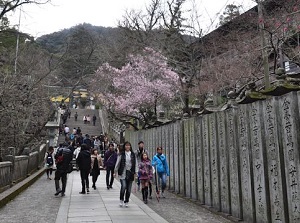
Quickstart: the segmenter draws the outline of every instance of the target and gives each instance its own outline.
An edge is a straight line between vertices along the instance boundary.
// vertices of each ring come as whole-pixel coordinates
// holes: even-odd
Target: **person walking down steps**
[[[156,173],[158,177],[157,187],[159,188],[160,182],[161,184],[162,193],[161,194],[163,198],[165,198],[164,191],[166,187],[166,177],[171,175],[170,174],[169,169],[166,157],[163,153],[163,148],[161,147],[157,147],[157,152],[154,156],[152,160],[152,166],[154,166],[157,172]]]
[[[54,162],[54,147],[52,146],[51,145],[46,153],[44,158],[46,171],[47,179],[52,180],[52,174],[54,167],[55,163]]]
[[[95,126],[96,120],[97,118],[95,114],[94,114],[92,118],[93,122],[93,126]]]
[[[145,152],[143,153],[142,154],[142,159],[140,163],[139,164],[139,169],[138,173],[141,185],[142,185],[142,194],[144,203],[147,204],[148,202],[148,188],[149,182],[151,182],[153,176],[152,169],[151,161],[149,158],[147,153]]]
[[[70,163],[73,157],[73,153],[72,152],[67,146],[68,145],[62,145],[62,147],[60,147],[55,155],[55,157],[56,165],[57,169],[55,173],[55,185],[56,191],[55,196],[59,195],[61,193],[62,198],[64,195],[65,197],[65,192],[67,181],[67,177],[69,166]],[[60,184],[59,182],[61,178],[62,183],[62,187],[60,189]]]
[[[110,143],[109,145],[109,149],[105,152],[104,157],[104,169],[106,169],[106,180],[107,190],[112,189],[112,186],[114,181],[114,177],[113,177],[115,166],[117,159],[118,156],[114,148],[114,144]]]
[[[81,192],[78,193],[82,194],[85,194],[90,192],[89,189],[89,176],[91,168],[91,158],[90,149],[86,144],[82,144],[81,147],[81,149],[76,160],[76,162],[78,166],[79,167],[81,180],[82,188]]]
[[[135,154],[132,149],[131,143],[127,141],[123,145],[123,149],[117,160],[114,173],[114,177],[118,174],[120,181],[121,185],[120,194],[120,207],[123,207],[123,203],[127,208],[128,206],[129,200],[131,192],[132,184],[136,175],[137,171],[138,171],[136,158]],[[125,195],[125,200],[124,198]]]
[[[103,164],[101,156],[98,154],[98,150],[97,149],[93,149],[92,151],[91,160],[91,169],[92,183],[93,183],[92,187],[95,191],[96,189],[96,184],[98,177],[100,174],[100,169]]]

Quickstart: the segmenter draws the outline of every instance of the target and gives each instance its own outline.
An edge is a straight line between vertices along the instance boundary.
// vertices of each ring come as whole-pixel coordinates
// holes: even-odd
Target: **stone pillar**
[[[169,184],[169,188],[173,191],[175,190],[174,183],[174,174],[175,176],[174,167],[174,133],[174,124],[170,124],[169,129],[169,163],[170,173]]]
[[[227,142],[226,127],[225,116],[223,112],[217,112],[216,115],[218,134],[219,159],[220,167],[220,192],[221,204],[220,202],[221,207],[221,211],[225,213],[231,213],[230,200],[230,194],[229,173],[229,160],[228,156],[229,156],[227,149]]]
[[[179,138],[180,130],[180,123],[179,121],[175,123],[174,124],[173,129],[174,133],[173,137],[174,143],[174,164],[173,162],[174,170],[174,182],[175,192],[178,193],[180,192],[179,179],[179,154],[180,136]]]
[[[250,143],[249,122],[248,109],[249,111],[248,105],[240,105],[237,110],[238,114],[237,124],[238,128],[237,138],[238,138],[239,149],[240,161],[241,183],[243,210],[243,221],[248,222],[255,222],[256,217],[255,212],[254,186],[253,178],[252,161],[252,152]]]
[[[204,175],[204,191],[205,201],[205,205],[212,206],[212,193],[211,174],[211,167],[210,158],[209,139],[209,124],[208,115],[204,115],[203,117],[202,124],[202,136],[203,154]]]
[[[283,160],[283,152],[279,145],[279,140],[277,116],[276,111],[278,111],[278,100],[274,98],[265,101],[263,105],[263,114],[265,130],[265,135],[266,149],[268,169],[268,173],[270,196],[271,222],[288,222],[288,215],[286,193],[286,188],[284,184],[283,179],[282,170],[284,169]]]
[[[203,204],[205,203],[204,192],[204,160],[203,156],[204,156],[203,150],[203,146],[202,144],[203,140],[202,135],[202,116],[198,117],[196,117],[195,121],[195,125],[196,149],[196,160],[197,170],[196,168],[197,176],[197,197],[201,204]]]
[[[185,194],[185,165],[184,160],[185,162],[184,145],[184,130],[183,121],[180,121],[179,124],[179,151],[178,155],[179,155],[178,159],[179,165],[179,186],[180,192],[181,194]]]
[[[189,127],[189,119],[185,119],[184,121],[183,119],[184,129],[184,159],[185,157],[184,163],[185,163],[184,167],[185,171],[184,170],[185,178],[185,196],[190,198],[191,196],[191,163],[190,150],[190,146]]]
[[[211,177],[212,197],[212,206],[213,206],[215,210],[220,211],[220,192],[219,165],[219,153],[217,141],[217,136],[218,132],[216,126],[216,117],[215,113],[213,113],[208,115],[209,117],[209,133],[210,157],[211,173]]]
[[[232,108],[232,109],[225,111],[227,122],[226,126],[227,142],[229,157],[229,171],[230,189],[231,195],[230,199],[231,203],[231,215],[237,218],[242,219],[242,204],[241,200],[242,196],[241,191],[240,172],[240,168],[239,155],[237,144],[237,134],[236,117],[236,113],[235,109]]]
[[[197,197],[197,183],[196,158],[197,158],[196,155],[195,136],[195,118],[190,118],[189,121],[189,129],[190,135],[189,139],[190,145],[190,160],[191,172],[190,176],[191,180],[191,198],[195,199],[196,201]]]
[[[267,170],[266,157],[265,144],[263,140],[264,137],[263,132],[264,127],[263,123],[261,119],[262,113],[262,103],[263,102],[259,101],[248,105],[249,114],[250,130],[250,140],[252,151],[253,170],[254,182],[255,207],[256,209],[256,222],[270,222],[269,196],[269,190],[267,178]]]
[[[296,96],[297,94],[291,93],[280,97],[279,102],[280,125],[280,129],[279,133],[282,139],[282,143],[284,156],[285,172],[288,204],[289,218],[289,222],[292,223],[300,222],[300,170],[299,147],[299,110],[295,102],[300,100]],[[298,96],[299,97],[299,91]]]

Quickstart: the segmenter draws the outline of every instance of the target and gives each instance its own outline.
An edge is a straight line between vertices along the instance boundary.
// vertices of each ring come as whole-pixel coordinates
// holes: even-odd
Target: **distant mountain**
[[[44,35],[36,39],[36,42],[51,53],[58,54],[65,52],[67,41],[68,43],[68,38],[75,34],[76,30],[80,27],[83,28],[97,39],[102,39],[109,40],[116,39],[116,37],[120,35],[120,28],[105,27],[99,26],[94,26],[90,24],[84,23],[73,27],[56,32],[50,34]]]

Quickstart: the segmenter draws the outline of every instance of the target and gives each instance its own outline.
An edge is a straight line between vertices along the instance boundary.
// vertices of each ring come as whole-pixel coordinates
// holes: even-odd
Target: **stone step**
[[[70,128],[70,133],[75,127],[76,129],[79,127],[81,128],[83,136],[86,134],[88,134],[91,136],[99,136],[102,131],[102,126],[100,121],[99,112],[98,110],[84,109],[69,109],[71,110],[71,114],[70,118],[67,119],[66,125]],[[84,124],[83,120],[83,116],[85,115],[89,115],[91,118],[91,123],[87,124]],[[58,144],[61,143],[63,143],[65,139],[65,137],[64,135],[60,135],[58,139]],[[95,126],[93,125],[92,118],[94,114],[95,114],[97,118],[96,121]],[[76,122],[74,116],[77,111],[78,117]]]

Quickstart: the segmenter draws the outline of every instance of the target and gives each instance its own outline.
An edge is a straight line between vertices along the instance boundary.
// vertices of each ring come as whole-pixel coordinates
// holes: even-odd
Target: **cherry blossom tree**
[[[129,55],[127,64],[126,64],[120,69],[115,68],[106,63],[101,66],[94,75],[91,88],[96,95],[102,94],[104,96],[102,102],[106,107],[112,116],[116,119],[123,122],[128,121],[128,119],[138,120],[143,124],[142,128],[148,127],[156,119],[157,109],[159,105],[170,103],[174,98],[179,86],[179,79],[178,74],[173,71],[168,66],[166,58],[161,54],[150,48],[145,48],[141,54],[133,55]],[[131,123],[136,130],[137,126]]]

